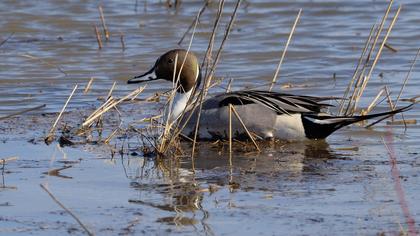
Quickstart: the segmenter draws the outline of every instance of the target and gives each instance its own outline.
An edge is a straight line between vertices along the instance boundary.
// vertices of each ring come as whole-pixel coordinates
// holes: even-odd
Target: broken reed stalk
[[[101,22],[103,29],[106,40],[107,42],[109,39],[109,33],[108,29],[106,25],[105,19],[102,6],[100,5],[98,6],[99,10]]]
[[[116,81],[114,81],[112,86],[111,87],[111,88],[108,93],[106,99],[107,101],[110,97],[111,98],[113,90],[114,90],[116,85]]]
[[[169,134],[172,124],[172,120],[170,123],[169,119],[171,115],[173,106],[173,101],[176,94],[178,88],[177,84],[178,80],[177,81],[175,80],[177,72],[178,54],[175,55],[174,63],[173,78],[173,82],[172,86],[173,86],[171,93],[168,99],[166,108],[164,112],[164,113],[168,115],[162,117],[166,117],[164,121],[165,122],[164,127],[163,134],[161,138],[159,148],[157,151],[160,153],[164,153],[163,150],[170,147],[169,146],[168,144],[166,147],[166,141],[168,137],[168,132]]]
[[[376,65],[380,57],[385,44],[396,21],[400,12],[401,8],[401,6],[399,6],[397,10],[385,35],[382,43],[378,51],[371,67],[368,73],[367,78],[363,83],[361,89],[360,95],[356,98],[356,102],[359,100],[363,93],[371,76]]]
[[[73,95],[77,89],[78,88],[78,84],[76,84],[73,89],[71,93],[65,103],[62,109],[57,117],[48,134],[44,140],[46,143],[50,143],[52,140],[53,139],[55,130],[58,123],[61,117],[67,106]]]
[[[0,120],[8,119],[8,118],[19,115],[25,113],[35,110],[46,107],[46,104],[42,104],[44,105],[41,105],[34,107],[22,110],[5,116],[1,117],[0,116]]]
[[[187,120],[181,127],[181,122],[182,122],[188,108],[189,107],[185,107],[177,120],[174,131],[169,139],[169,141],[164,150],[163,153],[165,153],[169,148],[175,140],[181,133],[188,121],[191,117],[192,113],[190,115],[187,119]],[[186,52],[186,56],[185,56],[178,73],[177,80],[176,84],[178,84],[182,70],[185,64],[187,56],[190,51],[198,23],[198,18],[196,18],[196,19],[193,30],[188,47]],[[190,104],[194,99],[194,97],[196,93],[196,87],[194,87],[190,97],[187,102],[187,104]],[[174,76],[176,75],[176,70],[174,70]],[[174,87],[173,85],[173,89],[179,89]],[[175,76],[172,80],[175,81]],[[176,90],[172,90],[173,92]]]
[[[98,49],[102,49],[102,43],[101,36],[98,29],[96,25],[94,25],[94,30],[98,45]]]
[[[231,87],[234,80],[234,78],[231,78],[229,81],[228,85],[226,89],[226,93],[232,92],[231,91]]]
[[[110,141],[115,135],[119,130],[119,128],[115,129],[104,141],[105,144],[108,144]]]
[[[371,103],[367,108],[366,110],[362,111],[361,115],[367,115],[377,104],[378,99],[380,98],[385,90],[385,88],[382,88],[378,93]]]
[[[83,229],[88,235],[93,236],[94,234],[94,233],[90,231],[76,215],[55,197],[52,193],[48,188],[48,187],[43,184],[40,184],[40,187],[50,196],[53,201],[57,203],[60,207],[66,211],[72,218],[76,220],[76,221]]]
[[[230,104],[229,103],[230,107],[241,124],[249,137],[258,151],[260,152],[261,151],[255,140],[252,135],[249,131],[241,118],[234,107]]]
[[[414,68],[415,64],[420,53],[420,48],[419,48],[415,56],[408,72],[405,79],[403,84],[398,95],[393,107],[393,109],[395,109],[405,87],[410,77],[411,73]]]
[[[197,24],[198,22],[195,23],[193,34],[191,38],[189,45],[178,73],[177,72],[177,68],[178,54],[176,54],[175,58],[173,78],[173,85],[172,92],[170,96],[168,101],[169,109],[166,114],[167,114],[164,130],[164,134],[162,138],[160,148],[159,153],[163,154],[168,150],[179,133],[176,132],[179,130],[180,123],[186,111],[187,107],[185,107],[178,118],[173,121],[169,121],[169,117],[172,112],[173,99],[175,98],[177,92],[181,85],[178,86],[180,79],[181,73],[185,64],[188,54],[191,48],[192,42]],[[195,90],[193,91],[189,100],[190,102],[193,96],[194,96]],[[168,135],[170,130],[172,130],[173,126],[175,131],[170,134],[172,135]],[[167,138],[170,141],[165,142]],[[174,127],[175,122],[176,122],[176,126]]]
[[[204,98],[207,96],[208,89],[211,83],[212,78],[216,67],[220,58],[221,52],[227,39],[229,35],[239,7],[242,0],[237,0],[234,10],[232,14],[221,43],[217,52],[216,57],[211,67],[209,73],[206,67],[205,81],[203,84],[203,88],[200,93],[200,98],[196,100],[199,101],[199,106],[198,115],[195,128],[194,137],[194,141],[191,156],[194,156],[195,149],[195,145],[197,138],[198,130]],[[219,12],[218,17],[216,20],[212,35],[215,35],[215,31],[220,20],[223,9],[224,1],[222,0],[221,3],[220,14]],[[210,40],[206,55],[211,52],[213,46],[214,40],[214,36],[212,36]],[[203,61],[204,66],[204,60],[208,60],[205,58]]]
[[[38,60],[43,63],[50,66],[55,67],[58,71],[62,73],[66,76],[67,76],[67,73],[59,66],[53,63],[51,63],[45,60],[38,57],[32,56],[34,55],[26,54],[22,54],[21,56],[35,60]]]
[[[124,37],[124,33],[122,32],[120,32],[120,39],[122,50],[123,51],[125,51],[126,45],[125,47]]]
[[[366,76],[363,76],[363,80],[361,82],[360,86],[354,89],[353,94],[353,95],[349,101],[349,105],[348,108],[352,107],[351,112],[353,115],[357,108],[359,101],[362,96],[367,85],[372,75],[374,69],[380,57],[385,44],[396,21],[400,12],[401,8],[401,6],[399,6],[392,20],[379,48],[373,61]],[[371,46],[375,48],[375,45]],[[380,33],[379,31],[378,34]],[[346,110],[349,111],[351,110]]]
[[[364,58],[366,53],[369,46],[374,32],[375,26],[374,24],[371,28],[369,35],[365,43],[364,47],[360,56],[359,59],[358,63],[353,73],[353,74],[352,78],[347,87],[343,96],[343,99],[341,99],[339,113],[337,114],[341,115],[343,114],[343,110],[344,108],[345,102],[353,84],[359,74],[359,69],[362,64]]]
[[[229,140],[229,153],[232,153],[232,111],[233,107],[230,103],[229,106],[229,138],[228,136]]]
[[[9,36],[1,42],[0,43],[0,47],[4,45],[14,34],[14,33],[13,31],[10,35],[9,33]]]
[[[364,64],[360,70],[362,71],[359,74],[359,63],[354,73],[353,78],[349,84],[348,89],[352,86],[354,80],[357,78],[357,81],[354,87],[353,92],[350,99],[348,101],[347,107],[345,112],[344,113],[344,114],[348,114],[350,113],[352,109],[351,110],[352,105],[355,105],[354,102],[357,93],[360,88],[360,82],[363,80],[364,76],[364,72],[366,68],[367,67],[374,49],[382,32],[385,21],[388,17],[393,1],[394,0],[391,0],[383,16],[380,24],[376,30],[376,33],[374,38],[372,38],[373,29],[375,28],[375,25],[372,27],[371,32],[369,35],[369,39],[367,41],[365,45],[365,48],[360,59],[362,59],[363,58],[366,51],[367,47],[370,43],[371,39],[373,39],[373,41],[371,45],[368,53],[365,60]],[[344,102],[347,100],[343,100],[342,108],[340,108],[340,114],[342,114],[341,111],[342,113],[344,106]],[[342,98],[346,98],[349,91],[346,91],[345,96]]]
[[[390,94],[390,92],[387,85],[386,87],[385,85],[385,90],[389,106],[390,106],[390,110],[393,110],[393,106],[394,108],[393,104]]]
[[[83,93],[86,94],[88,93],[95,78],[93,77],[91,77],[84,90]]]
[[[120,100],[109,102],[108,104],[110,105],[102,106],[93,113],[95,115],[92,115],[86,119],[85,123],[84,121],[81,127],[84,128],[88,126],[99,117],[106,112],[112,108],[116,106],[127,99],[139,93],[140,90],[142,92],[145,88],[147,86],[143,86],[143,87],[138,88],[122,98],[118,99]],[[108,101],[107,99],[107,101],[106,104]]]
[[[387,43],[383,46],[386,46],[384,47],[395,53],[398,52],[398,49],[397,49],[393,47]]]
[[[15,161],[19,158],[17,157],[11,157],[7,158],[4,158],[0,159],[0,165],[6,164],[6,163],[11,161]]]
[[[276,82],[278,75],[280,71],[281,66],[285,57],[289,44],[291,40],[297,24],[299,20],[302,10],[303,9],[299,9],[298,13],[295,20],[290,32],[289,35],[288,39],[285,45],[285,47],[282,53],[281,58],[278,65],[272,80],[269,90],[270,91],[272,90]]]
[[[204,12],[208,5],[210,1],[211,0],[206,0],[204,4],[200,10],[199,11],[193,22],[190,25],[186,31],[178,42],[177,44],[180,46],[186,36],[193,27],[199,20],[201,16]]]

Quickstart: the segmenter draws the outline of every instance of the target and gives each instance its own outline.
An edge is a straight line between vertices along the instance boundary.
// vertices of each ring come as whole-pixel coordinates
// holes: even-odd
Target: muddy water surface
[[[184,1],[178,9],[169,8],[161,1],[6,1],[0,1],[0,43],[11,37],[0,46],[0,117],[23,109],[45,104],[45,108],[0,121],[0,158],[19,157],[3,166],[0,193],[0,235],[50,234],[83,234],[81,227],[40,188],[41,182],[93,232],[99,235],[132,234],[146,234],[275,235],[341,234],[350,235],[397,234],[401,232],[414,232],[420,228],[420,186],[419,126],[387,126],[384,122],[369,130],[354,126],[339,131],[323,142],[288,144],[264,144],[263,153],[245,152],[238,144],[230,161],[226,151],[217,145],[205,144],[200,145],[193,172],[191,159],[157,161],[153,158],[143,157],[137,139],[117,136],[109,146],[91,144],[60,148],[56,142],[48,146],[41,141],[76,83],[81,86],[71,101],[60,125],[77,126],[88,113],[103,102],[97,98],[106,96],[112,84],[116,82],[115,96],[125,95],[135,88],[124,83],[127,79],[146,70],[163,51],[178,47],[177,43],[202,5],[201,1]],[[372,24],[378,23],[386,7],[386,1],[244,1],[216,72],[218,78],[234,78],[233,89],[263,85],[271,80],[289,31],[299,8],[304,10],[281,70],[279,90],[300,94],[341,96],[350,78]],[[367,106],[383,85],[389,85],[393,99],[397,95],[419,45],[420,31],[420,2],[413,0],[396,1],[392,14],[399,3],[404,6],[388,42],[399,52],[385,50],[360,105]],[[114,125],[157,114],[161,104],[139,102],[121,106],[121,117],[115,112],[107,116],[109,123]],[[191,47],[201,59],[207,45],[217,7],[214,2],[204,13]],[[99,51],[92,25],[101,26],[97,6],[102,3],[111,37]],[[415,68],[402,97],[409,98],[419,94],[419,69]],[[170,87],[163,82],[150,83],[140,98],[145,98]],[[54,177],[43,174],[49,170],[71,165]],[[407,119],[416,119],[420,113],[417,107],[403,115]],[[90,93],[83,94],[83,89],[91,77],[95,78]],[[233,3],[228,3],[222,29],[226,26]],[[227,84],[225,79],[213,92],[223,91]],[[124,34],[125,50],[121,46],[120,35]],[[110,150],[124,148],[121,155]],[[388,107],[384,102],[377,110],[384,110]],[[187,47],[188,36],[180,46]],[[390,160],[389,151],[395,158]]]

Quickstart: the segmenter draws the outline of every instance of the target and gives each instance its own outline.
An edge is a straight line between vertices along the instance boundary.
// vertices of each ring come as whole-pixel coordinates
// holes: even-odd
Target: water
[[[127,79],[148,69],[158,56],[169,49],[178,47],[177,43],[203,4],[199,1],[183,1],[179,9],[169,8],[161,1],[105,1],[103,5],[107,24],[112,36],[99,51],[92,25],[101,26],[97,7],[100,2],[68,1],[0,1],[0,42],[13,34],[0,48],[0,116],[46,103],[45,108],[11,119],[0,121],[1,157],[19,156],[18,161],[8,163],[2,176],[6,188],[0,188],[0,234],[83,234],[82,230],[73,219],[54,203],[38,185],[42,182],[96,234],[208,234],[223,235],[236,233],[253,235],[306,234],[375,234],[383,232],[393,234],[408,230],[407,217],[391,171],[391,163],[381,137],[392,137],[391,145],[395,150],[405,199],[415,227],[419,228],[418,186],[419,156],[418,151],[419,125],[412,125],[405,131],[403,127],[380,125],[373,131],[353,126],[338,132],[323,142],[267,146],[261,154],[235,152],[230,166],[227,153],[219,148],[201,146],[195,163],[196,173],[192,173],[191,160],[187,158],[177,162],[159,162],[139,156],[111,156],[109,148],[96,145],[83,145],[61,149],[54,144],[46,147],[40,140],[50,128],[55,112],[59,111],[76,83],[80,85],[63,118],[69,122],[82,121],[81,114],[101,103],[97,98],[105,96],[113,83],[117,81],[116,96],[125,95],[135,88],[125,83]],[[249,86],[260,86],[271,80],[298,9],[304,9],[281,70],[278,90],[299,94],[323,96],[341,96],[350,79],[372,24],[379,23],[387,4],[383,1],[268,1],[245,1],[239,10],[236,22],[222,55],[216,74],[220,78],[234,78],[233,89]],[[400,16],[388,41],[398,52],[385,49],[361,103],[362,107],[370,103],[381,87],[387,83],[395,99],[419,46],[420,17],[417,13],[420,3],[414,0],[394,2],[393,15],[398,4],[403,4]],[[214,2],[204,13],[194,38],[192,49],[202,60],[218,6]],[[122,113],[138,118],[158,113],[154,103],[148,105],[121,106]],[[402,97],[409,98],[418,95],[419,69],[415,67]],[[168,88],[168,84],[158,81],[149,85],[141,99]],[[60,167],[69,162],[74,167],[59,172],[69,178],[62,178],[41,174],[51,168]],[[223,34],[233,3],[227,3],[226,12],[219,35]],[[95,78],[91,92],[83,95],[82,90],[91,77]],[[405,119],[415,119],[420,114],[417,107],[405,114]],[[227,83],[225,79],[213,92],[223,91]],[[120,39],[123,33],[126,50],[122,50]],[[356,151],[342,150],[349,147],[359,147]],[[181,47],[188,47],[188,36]],[[384,102],[379,109],[387,109]]]

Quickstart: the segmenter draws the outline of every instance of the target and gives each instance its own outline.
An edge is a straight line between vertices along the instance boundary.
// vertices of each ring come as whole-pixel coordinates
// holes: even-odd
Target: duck
[[[276,139],[290,141],[326,139],[330,135],[341,128],[354,123],[370,119],[384,117],[410,110],[414,104],[386,112],[366,115],[353,115],[335,116],[324,111],[332,105],[325,102],[337,98],[297,95],[272,91],[256,90],[243,90],[219,93],[203,101],[200,116],[198,109],[192,109],[191,106],[195,101],[194,97],[201,83],[202,77],[198,60],[194,53],[184,49],[174,49],[168,51],[159,57],[150,69],[141,75],[135,76],[128,80],[128,84],[140,83],[157,80],[165,80],[174,84],[176,89],[172,103],[166,106],[171,106],[164,115],[164,119],[170,123],[180,121],[184,124],[182,132],[184,136],[194,137],[197,119],[200,119],[197,136],[198,140],[211,140],[228,139],[229,125],[231,121],[232,137],[236,139],[244,139],[248,138],[244,126],[259,139]],[[229,121],[232,106],[239,118],[235,119],[234,115]],[[173,76],[175,67],[177,76]]]

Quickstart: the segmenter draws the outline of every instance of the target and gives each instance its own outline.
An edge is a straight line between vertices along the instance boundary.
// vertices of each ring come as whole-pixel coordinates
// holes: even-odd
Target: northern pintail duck
[[[248,129],[259,137],[289,140],[316,139],[324,139],[336,130],[353,123],[373,118],[386,116],[409,110],[413,104],[402,108],[387,112],[361,116],[334,116],[321,111],[325,108],[332,105],[321,103],[332,98],[295,95],[268,91],[252,90],[243,90],[218,94],[204,101],[202,108],[198,137],[202,139],[213,139],[227,138],[229,121],[229,104],[232,104]],[[177,121],[185,108],[188,112],[188,103],[192,103],[193,90],[200,85],[201,75],[197,57],[191,52],[181,49],[175,49],[167,52],[158,58],[153,67],[145,73],[128,80],[129,84],[161,79],[173,82],[174,74],[174,64],[177,60],[177,73],[181,70],[181,66],[185,60],[178,82],[176,94],[173,101],[171,112],[164,116],[171,122]],[[235,138],[246,137],[243,127],[237,119],[232,117],[232,131]],[[198,112],[194,112],[183,130],[184,135],[192,136],[196,122]],[[189,116],[184,114],[184,118]]]

